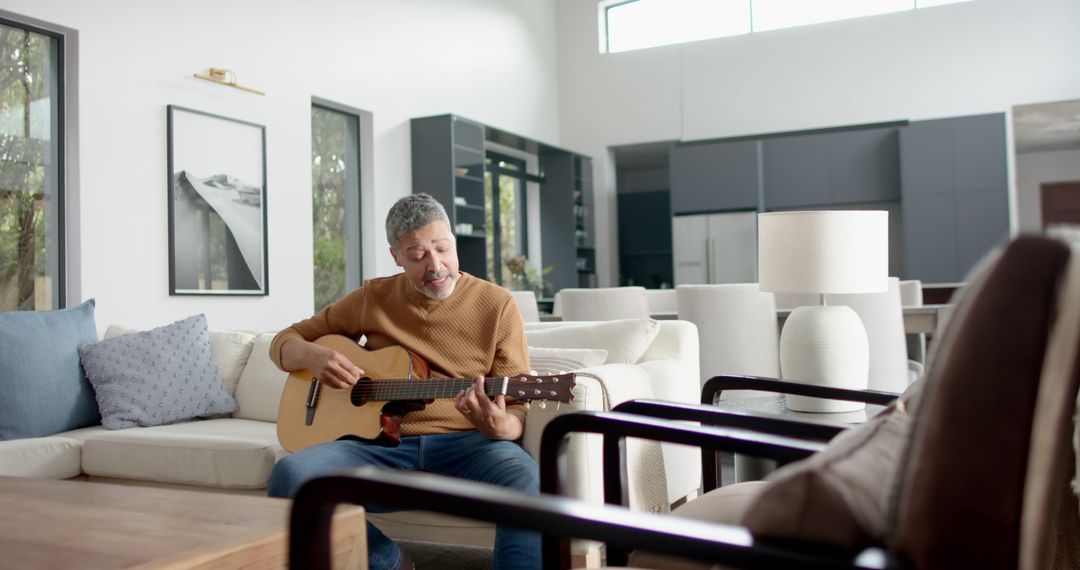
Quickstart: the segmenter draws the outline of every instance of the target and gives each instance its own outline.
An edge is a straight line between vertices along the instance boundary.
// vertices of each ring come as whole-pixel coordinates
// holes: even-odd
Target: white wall
[[[1018,219],[1020,231],[1039,231],[1042,227],[1041,198],[1040,184],[1054,182],[1080,181],[1080,149],[1020,153],[1016,155],[1016,180]]]
[[[725,137],[903,119],[913,120],[1007,111],[1015,104],[1074,99],[1080,96],[1080,73],[1076,73],[1080,41],[1080,3],[1075,0],[983,0],[909,12],[607,55],[598,54],[597,3],[583,0],[557,0],[559,99],[562,146],[594,157],[599,273],[602,286],[616,281],[615,177],[607,148],[612,145]]]
[[[212,328],[277,329],[312,313],[310,99],[314,95],[374,113],[374,196],[362,196],[362,231],[365,277],[396,272],[385,244],[382,217],[395,199],[411,192],[409,118],[452,112],[552,144],[558,143],[555,61],[554,8],[549,0],[393,0],[253,0],[162,2],[139,0],[0,0],[0,8],[79,30],[81,228],[75,237],[81,250],[81,268],[75,276],[83,298],[96,297],[99,328],[115,322],[137,327],[157,326],[199,312],[207,313]],[[166,134],[166,107],[170,103],[266,125],[270,296],[249,298],[169,297],[168,292]],[[241,83],[267,92],[264,98],[192,78],[210,66],[234,69]]]

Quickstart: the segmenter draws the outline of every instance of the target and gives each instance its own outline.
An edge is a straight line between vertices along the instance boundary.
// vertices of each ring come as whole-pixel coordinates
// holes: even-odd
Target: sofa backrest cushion
[[[247,364],[241,374],[236,391],[236,396],[239,406],[233,417],[272,422],[276,421],[282,390],[288,375],[277,367],[269,358],[269,346],[276,334],[275,332],[267,332],[256,335]]]
[[[605,364],[623,363],[636,364],[659,333],[660,325],[653,319],[621,319],[621,320],[586,322],[568,322],[562,326],[538,327],[526,327],[526,341],[529,346],[552,348],[583,348],[602,349],[608,352]]]
[[[210,350],[209,334],[205,315],[199,314],[162,327],[80,345],[79,351],[86,374],[94,388],[104,428],[119,429],[136,426],[153,426],[167,424],[203,416],[231,413],[238,407],[235,400],[225,389]]]
[[[95,302],[91,299],[75,307],[48,312],[18,311],[0,313],[0,427],[0,440],[6,440],[45,436],[98,423],[100,417],[92,388],[81,369],[77,347],[80,343],[96,341],[96,326],[94,320]]]
[[[555,348],[535,347],[529,346],[528,350],[531,369],[538,374],[556,374],[601,365],[607,360],[607,351],[602,349],[576,348]]]
[[[214,360],[217,365],[219,374],[224,385],[230,394],[234,395],[238,381],[250,355],[254,343],[255,335],[251,333],[242,331],[212,331],[210,333],[210,349]],[[109,326],[102,338],[107,339],[139,331],[132,328],[114,324]]]

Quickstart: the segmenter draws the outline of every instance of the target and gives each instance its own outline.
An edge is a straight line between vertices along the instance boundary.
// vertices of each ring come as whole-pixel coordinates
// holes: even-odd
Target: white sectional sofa
[[[236,493],[263,494],[270,471],[277,460],[287,453],[278,444],[274,422],[281,389],[286,377],[268,358],[268,346],[275,333],[211,332],[211,350],[226,389],[233,393],[239,406],[232,415],[159,426],[108,430],[101,426],[82,428],[45,437],[0,441],[0,475],[65,479],[72,478],[135,485],[172,486]],[[625,399],[645,397],[691,402],[698,401],[698,340],[696,326],[686,321],[631,320],[590,323],[528,323],[526,328],[529,347],[541,356],[534,357],[534,366],[572,362],[583,355],[605,362],[580,369],[573,403],[531,407],[522,444],[536,458],[542,427],[556,414],[574,410],[606,410]],[[644,443],[631,453],[632,507],[650,510],[666,509],[673,501],[696,492],[700,483],[700,464],[695,453],[665,448],[662,453]],[[492,530],[484,524],[448,519],[433,514],[409,512],[371,517],[392,536],[455,543],[490,544]],[[600,445],[594,436],[576,436],[570,445],[570,495],[602,503]],[[559,351],[567,348],[608,349],[607,355],[594,351]],[[574,554],[585,555],[594,548],[583,542]],[[125,332],[111,326],[105,337]]]

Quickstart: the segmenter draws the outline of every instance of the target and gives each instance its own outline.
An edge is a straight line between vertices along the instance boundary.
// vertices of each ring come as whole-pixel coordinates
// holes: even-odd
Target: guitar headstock
[[[516,401],[525,402],[536,400],[543,400],[561,402],[570,402],[574,398],[572,389],[576,383],[576,374],[567,371],[567,373],[544,375],[520,375],[509,377],[505,394]]]

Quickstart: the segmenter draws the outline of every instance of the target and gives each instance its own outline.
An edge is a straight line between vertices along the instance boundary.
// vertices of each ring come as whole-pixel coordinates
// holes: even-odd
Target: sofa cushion
[[[607,351],[602,349],[572,348],[555,348],[535,347],[529,346],[528,350],[531,369],[538,374],[554,374],[602,365],[607,358]]]
[[[50,479],[65,479],[77,476],[81,471],[81,443],[77,440],[65,437],[51,436],[50,437],[30,438],[0,442],[0,476],[32,477]]]
[[[269,332],[256,335],[250,356],[238,383],[236,393],[238,408],[233,417],[270,422],[276,421],[281,395],[288,374],[279,369],[269,357],[269,347],[276,333]]]
[[[236,387],[244,367],[251,353],[255,335],[247,332],[239,331],[216,331],[210,330],[210,347],[213,358],[218,367],[218,371],[224,385],[230,394],[235,394]],[[140,331],[136,329],[115,324],[109,326],[104,335],[103,339],[107,339]]]
[[[552,348],[590,348],[607,350],[608,354],[605,364],[624,363],[633,364],[637,362],[659,333],[660,325],[653,319],[623,319],[619,320],[582,323],[572,323],[561,326],[548,328],[526,329],[526,338],[528,346]]]
[[[80,367],[78,348],[79,343],[97,340],[94,314],[95,302],[91,299],[75,307],[48,312],[16,311],[0,313],[0,407],[0,440],[39,437],[98,423],[99,415],[92,388]]]
[[[93,343],[85,343],[78,347],[87,376],[94,387],[104,426],[109,429],[161,425],[198,417],[233,412],[236,408],[236,401],[225,389],[210,351],[209,336],[205,315],[199,314],[153,330],[124,335]]]
[[[97,433],[87,436],[83,443],[82,469],[87,475],[238,489],[256,489],[264,487],[274,464],[285,453],[278,444],[275,424],[230,418],[222,418],[151,427]]]

